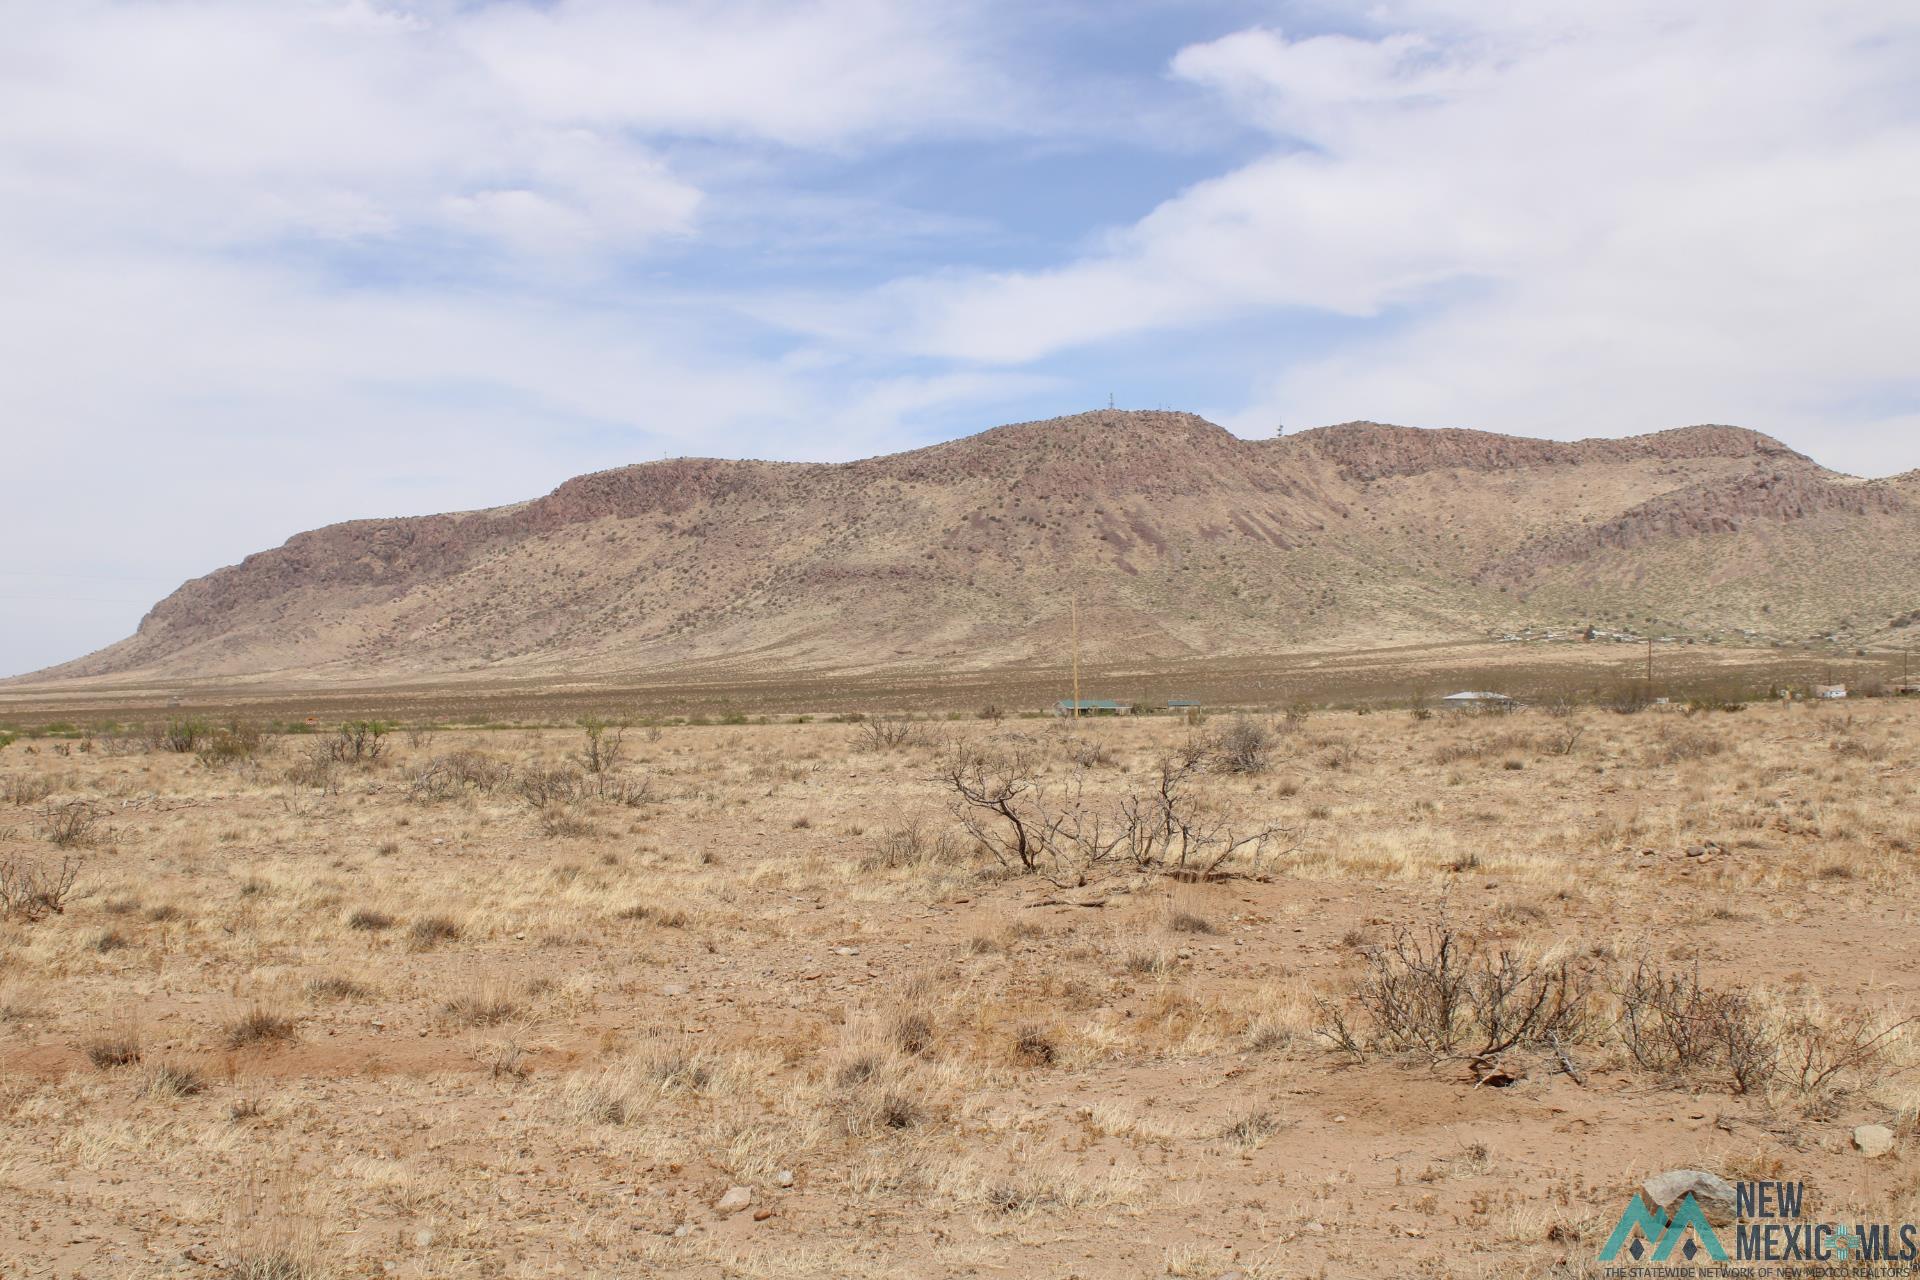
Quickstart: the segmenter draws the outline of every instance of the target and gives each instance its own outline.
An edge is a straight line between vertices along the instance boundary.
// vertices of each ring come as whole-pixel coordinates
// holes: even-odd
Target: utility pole
[[[1654,678],[1654,639],[1650,634],[1647,641],[1646,670],[1647,697],[1650,702],[1653,696]]]
[[[1072,715],[1076,720],[1081,714],[1081,699],[1079,673],[1079,661],[1077,607],[1077,591],[1070,595],[1072,687],[1073,706]]]

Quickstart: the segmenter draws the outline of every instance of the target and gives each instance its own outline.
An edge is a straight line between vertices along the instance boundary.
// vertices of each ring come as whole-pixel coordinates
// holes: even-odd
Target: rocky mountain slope
[[[395,677],[463,672],[608,674],[687,662],[852,670],[932,663],[977,666],[1061,658],[1068,643],[1069,599],[1077,596],[1087,657],[1187,657],[1475,635],[1526,625],[1635,625],[1793,637],[1842,629],[1872,637],[1920,605],[1920,475],[1870,482],[1834,474],[1763,434],[1718,425],[1575,443],[1352,423],[1270,440],[1245,441],[1191,414],[1107,411],[1012,426],[910,452],[839,465],[679,459],[582,476],[531,502],[468,513],[345,523],[310,532],[185,585],[154,607],[129,640],[33,677]]]

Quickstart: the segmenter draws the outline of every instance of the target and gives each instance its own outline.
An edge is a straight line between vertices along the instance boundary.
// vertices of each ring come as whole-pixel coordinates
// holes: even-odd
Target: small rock
[[[764,1207],[755,1211],[753,1215],[753,1221],[758,1222],[764,1222],[772,1217],[774,1211],[770,1208]]]
[[[843,946],[832,949],[836,955],[845,956],[855,956],[860,954],[859,947]]]
[[[661,989],[663,994],[670,997],[684,996],[690,994],[690,987],[685,984],[675,983],[667,983]]]
[[[742,1186],[736,1186],[728,1189],[715,1206],[717,1211],[723,1214],[735,1213],[750,1206],[752,1202],[752,1192],[750,1188]]]
[[[1891,1129],[1883,1125],[1861,1125],[1852,1131],[1852,1145],[1865,1157],[1871,1159],[1887,1155],[1894,1149],[1895,1135]]]
[[[691,1225],[684,1223],[680,1223],[674,1230],[673,1235],[678,1238],[684,1238],[691,1234]]]
[[[790,1187],[794,1185],[795,1180],[795,1176],[793,1172],[789,1170],[782,1170],[776,1173],[776,1182],[782,1187]]]
[[[1643,1183],[1642,1191],[1648,1202],[1657,1209],[1668,1210],[1684,1196],[1691,1194],[1710,1224],[1717,1226],[1730,1225],[1736,1220],[1736,1195],[1734,1187],[1725,1180],[1709,1172],[1691,1169],[1676,1169],[1654,1175]]]
[[[436,1239],[432,1229],[422,1229],[414,1234],[414,1243],[416,1247],[423,1249],[430,1248]]]

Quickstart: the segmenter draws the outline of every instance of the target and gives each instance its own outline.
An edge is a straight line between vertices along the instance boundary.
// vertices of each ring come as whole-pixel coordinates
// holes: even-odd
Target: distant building
[[[1920,682],[1907,682],[1905,683],[1898,683],[1890,686],[1890,690],[1894,696],[1920,696]]]
[[[1055,704],[1054,713],[1060,716],[1085,715],[1120,715],[1132,713],[1132,704],[1109,699],[1062,699]]]
[[[1848,698],[1848,687],[1843,684],[1835,685],[1813,685],[1812,696],[1817,699],[1828,700],[1843,700]]]
[[[1511,709],[1520,705],[1515,699],[1501,693],[1485,691],[1463,691],[1443,697],[1439,702],[1443,709],[1474,711],[1498,711]]]
[[[1166,705],[1167,709],[1178,711],[1200,710],[1203,704],[1197,699],[1181,696],[1168,698]]]

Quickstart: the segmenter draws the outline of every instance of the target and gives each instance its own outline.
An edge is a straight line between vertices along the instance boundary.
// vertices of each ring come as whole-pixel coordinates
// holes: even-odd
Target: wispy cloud
[[[843,458],[1106,399],[1193,406],[1249,431],[1360,416],[1571,435],[1627,432],[1717,418],[1775,431],[1831,463],[1873,472],[1920,464],[1920,397],[1907,348],[1919,327],[1920,17],[1881,3],[1422,0],[1075,4],[597,0],[0,1],[0,373],[16,539],[0,671],[50,663],[125,634],[140,611],[85,575],[168,584],[328,520],[522,499],[581,470],[678,453]]]
[[[1464,2],[1369,5],[1344,32],[1255,27],[1180,49],[1170,69],[1272,139],[1264,155],[1176,194],[1139,221],[1112,229],[1084,255],[1037,271],[940,271],[823,308],[834,341],[891,340],[914,355],[1018,365],[1140,333],[1168,334],[1299,310],[1379,321],[1320,359],[1277,348],[1246,400],[1215,402],[1246,428],[1366,415],[1416,423],[1606,435],[1704,420],[1736,420],[1789,434],[1819,432],[1827,458],[1873,471],[1920,464],[1920,447],[1902,430],[1920,397],[1908,348],[1920,311],[1920,243],[1904,230],[1920,219],[1920,107],[1910,69],[1920,63],[1920,16],[1881,4],[1511,5]]]

